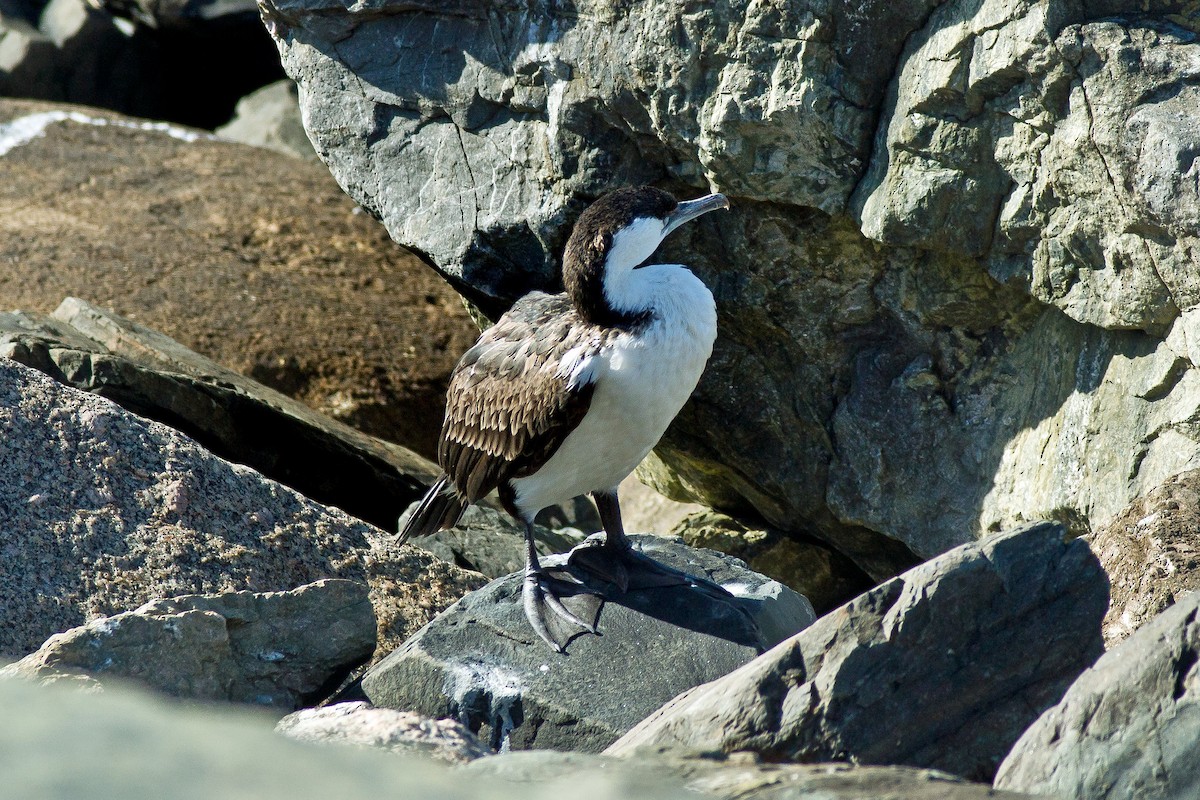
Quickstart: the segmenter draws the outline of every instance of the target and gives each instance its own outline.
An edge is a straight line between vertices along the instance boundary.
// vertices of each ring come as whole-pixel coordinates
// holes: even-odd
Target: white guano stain
[[[215,136],[162,122],[123,120],[89,116],[80,112],[55,110],[23,116],[6,123],[0,123],[0,156],[43,136],[50,125],[67,122],[98,127],[114,127],[127,129],[158,132],[189,143],[203,139],[214,140]]]

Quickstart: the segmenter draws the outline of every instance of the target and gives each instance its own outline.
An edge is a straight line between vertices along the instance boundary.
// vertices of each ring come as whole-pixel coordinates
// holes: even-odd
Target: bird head
[[[563,277],[566,290],[575,305],[586,318],[599,324],[617,324],[630,315],[637,316],[639,308],[615,308],[606,289],[643,265],[670,233],[685,223],[718,208],[729,209],[729,202],[723,194],[715,193],[690,201],[677,201],[670,193],[649,186],[618,189],[603,196],[585,210],[575,225],[564,252]]]

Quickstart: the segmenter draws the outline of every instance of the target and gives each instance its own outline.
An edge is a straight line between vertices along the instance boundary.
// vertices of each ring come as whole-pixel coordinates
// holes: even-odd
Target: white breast
[[[538,472],[513,482],[516,504],[522,512],[532,514],[549,505],[564,502],[578,495],[615,488],[654,447],[695,388],[711,353],[716,334],[716,313],[712,295],[704,284],[686,268],[676,265],[654,265],[635,270],[645,295],[653,295],[655,318],[644,330],[615,337],[611,345],[587,362],[574,365],[573,373],[591,375],[596,385],[587,416]]]

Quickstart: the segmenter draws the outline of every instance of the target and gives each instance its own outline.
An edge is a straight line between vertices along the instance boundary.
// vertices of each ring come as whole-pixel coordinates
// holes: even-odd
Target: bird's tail
[[[447,476],[443,475],[432,486],[408,518],[399,534],[399,543],[403,543],[413,536],[421,537],[454,526],[462,516],[469,503],[461,497]]]

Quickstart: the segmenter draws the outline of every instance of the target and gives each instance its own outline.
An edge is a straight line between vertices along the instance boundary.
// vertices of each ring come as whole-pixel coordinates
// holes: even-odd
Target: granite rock
[[[0,358],[0,595],[0,652],[18,656],[35,650],[49,635],[141,605],[154,597],[239,591],[284,591],[324,578],[346,578],[368,584],[377,620],[379,653],[387,652],[457,598],[481,584],[482,577],[437,560],[336,509],[320,505],[246,467],[221,460],[178,432],[134,415],[107,400],[66,387],[11,360]]]
[[[412,254],[393,243],[384,228],[345,197],[324,167],[181,127],[66,105],[0,99],[0,157],[7,179],[0,187],[0,257],[0,309],[51,314],[65,297],[74,296],[164,334],[197,353],[287,395],[339,421],[429,456],[435,453],[449,371],[478,335],[458,296]]]
[[[771,761],[817,762],[831,760],[934,768],[976,780],[990,780],[1001,759],[1039,712],[1058,701],[1073,679],[1102,653],[1101,622],[1108,599],[1105,575],[1084,541],[1065,541],[1061,526],[1043,524],[993,536],[955,549],[871,590],[729,675],[683,693],[628,732],[605,752],[618,756],[655,748],[729,752],[751,750]]]
[[[1200,790],[1200,764],[1195,757],[1200,731],[1200,596],[1195,592],[1149,622],[1102,658],[1073,684],[1059,703],[1045,712],[1020,738],[1002,764],[995,782],[999,788],[1090,800],[1152,797],[1167,800],[1194,798]]]
[[[239,592],[215,595],[194,595],[154,600],[135,610],[93,620],[84,625],[50,637],[39,650],[0,671],[0,675],[53,681],[78,673],[102,683],[114,679],[130,680],[182,698],[250,703],[288,711],[323,698],[322,693],[370,657],[375,648],[376,624],[367,585],[345,580],[324,580],[289,591],[261,593]]]
[[[362,680],[362,690],[373,705],[462,720],[494,748],[599,750],[680,691],[729,672],[814,620],[809,602],[782,585],[748,570],[741,561],[709,551],[693,550],[672,539],[641,535],[632,537],[641,551],[672,567],[726,587],[734,595],[722,598],[690,585],[635,589],[623,594],[592,585],[605,599],[598,616],[600,635],[580,634],[576,627],[563,655],[554,652],[534,634],[521,607],[521,574],[499,578],[458,602],[388,657],[371,668]],[[543,559],[546,568],[562,567],[564,556]],[[588,581],[587,573],[575,572],[580,580]]]
[[[391,528],[406,505],[420,498],[438,473],[437,467],[411,451],[369,436],[316,412],[297,401],[219,365],[163,335],[75,298],[66,298],[52,315],[0,314],[0,354],[36,369],[70,386],[108,398],[135,413],[173,426],[224,458],[247,465],[321,503],[336,506],[381,528]]]

